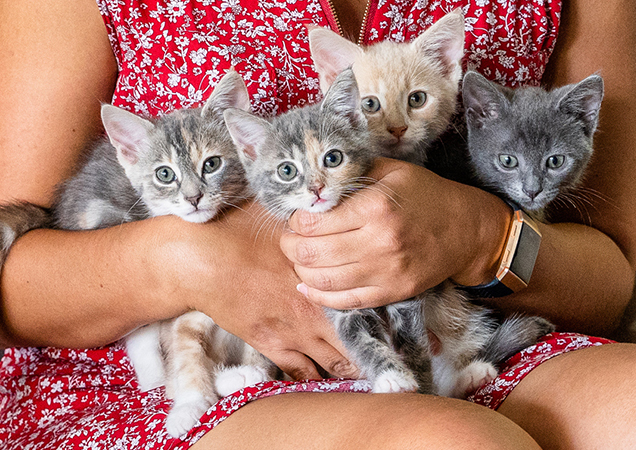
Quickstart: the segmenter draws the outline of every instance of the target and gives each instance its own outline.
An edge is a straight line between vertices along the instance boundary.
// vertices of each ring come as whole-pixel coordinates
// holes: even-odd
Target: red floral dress
[[[255,112],[267,116],[320,99],[318,80],[310,58],[305,25],[309,23],[339,29],[328,0],[97,0],[120,70],[113,102],[140,114],[157,115],[179,108],[201,106],[225,71],[233,66],[244,76]],[[367,381],[335,380],[296,382],[272,381],[244,389],[219,401],[208,410],[194,429],[179,439],[170,439],[163,426],[170,405],[161,387],[146,393],[139,392],[131,364],[121,344],[96,349],[19,348],[7,350],[0,364],[0,441],[2,450],[45,449],[185,449],[247,402],[263,397],[290,392],[369,392]],[[559,0],[371,0],[363,29],[362,42],[367,44],[387,39],[408,42],[446,13],[461,7],[466,17],[466,65],[505,85],[538,84],[556,40],[561,8]],[[536,365],[563,352],[610,342],[574,334],[553,334],[507,361],[501,376],[475,393],[471,400],[496,409],[513,387]]]

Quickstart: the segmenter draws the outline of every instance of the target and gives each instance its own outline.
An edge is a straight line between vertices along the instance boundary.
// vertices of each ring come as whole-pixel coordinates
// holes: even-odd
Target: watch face
[[[541,240],[541,235],[525,222],[522,227],[512,262],[509,269],[527,285],[529,283],[538,253]]]

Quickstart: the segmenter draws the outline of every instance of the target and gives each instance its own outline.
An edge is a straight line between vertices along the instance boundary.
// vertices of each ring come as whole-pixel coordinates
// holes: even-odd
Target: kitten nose
[[[318,184],[314,184],[309,187],[309,190],[313,193],[319,198],[322,191],[325,186],[324,183],[316,183]]]
[[[523,188],[522,187],[523,192],[531,199],[529,200],[534,200],[537,196],[538,195],[542,192],[542,188],[529,189]]]
[[[401,138],[404,135],[408,128],[407,126],[402,126],[400,127],[388,127],[387,129],[391,134],[397,138]]]
[[[199,202],[203,195],[202,193],[198,193],[197,195],[189,197],[185,197],[185,200],[189,202],[195,207],[197,207]]]

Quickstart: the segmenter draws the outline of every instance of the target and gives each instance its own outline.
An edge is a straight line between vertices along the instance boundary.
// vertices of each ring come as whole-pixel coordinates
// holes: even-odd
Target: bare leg
[[[634,448],[636,441],[636,394],[633,387],[636,370],[636,344],[613,344],[574,351],[551,359],[534,370],[515,388],[498,410],[524,428],[545,449],[563,450],[568,449],[621,449]]]
[[[458,449],[467,448],[533,450],[539,449],[538,445],[521,429],[501,415],[486,408],[460,400],[414,394],[321,394],[302,393],[284,395],[262,399],[243,407],[193,446],[193,450],[216,449],[248,450],[269,449],[363,449],[367,450],[414,449]]]

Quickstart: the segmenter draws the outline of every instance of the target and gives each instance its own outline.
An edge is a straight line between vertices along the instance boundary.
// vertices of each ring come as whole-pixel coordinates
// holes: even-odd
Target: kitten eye
[[[515,156],[509,155],[499,155],[499,161],[502,166],[507,169],[512,169],[518,166],[518,160]]]
[[[408,103],[411,108],[419,108],[423,106],[426,102],[427,98],[427,94],[425,92],[421,91],[418,91],[411,93],[408,100]]]
[[[216,156],[208,158],[204,163],[203,166],[203,174],[208,174],[212,173],[220,168],[221,164],[221,158],[217,156]]]
[[[381,106],[378,98],[374,96],[370,96],[362,99],[361,103],[362,109],[370,113],[373,113],[378,112]]]
[[[176,175],[174,171],[170,167],[166,166],[162,166],[155,170],[156,177],[160,182],[165,184],[169,184],[176,180]]]
[[[277,171],[279,178],[284,181],[292,181],[297,176],[298,172],[296,167],[293,163],[285,162],[279,165]]]
[[[324,159],[323,157],[324,166],[329,168],[333,168],[338,166],[342,163],[343,159],[343,155],[341,151],[337,150],[331,150],[325,154]]]
[[[551,169],[556,169],[562,166],[565,160],[565,156],[563,155],[553,155],[548,158],[546,162],[546,166]]]

